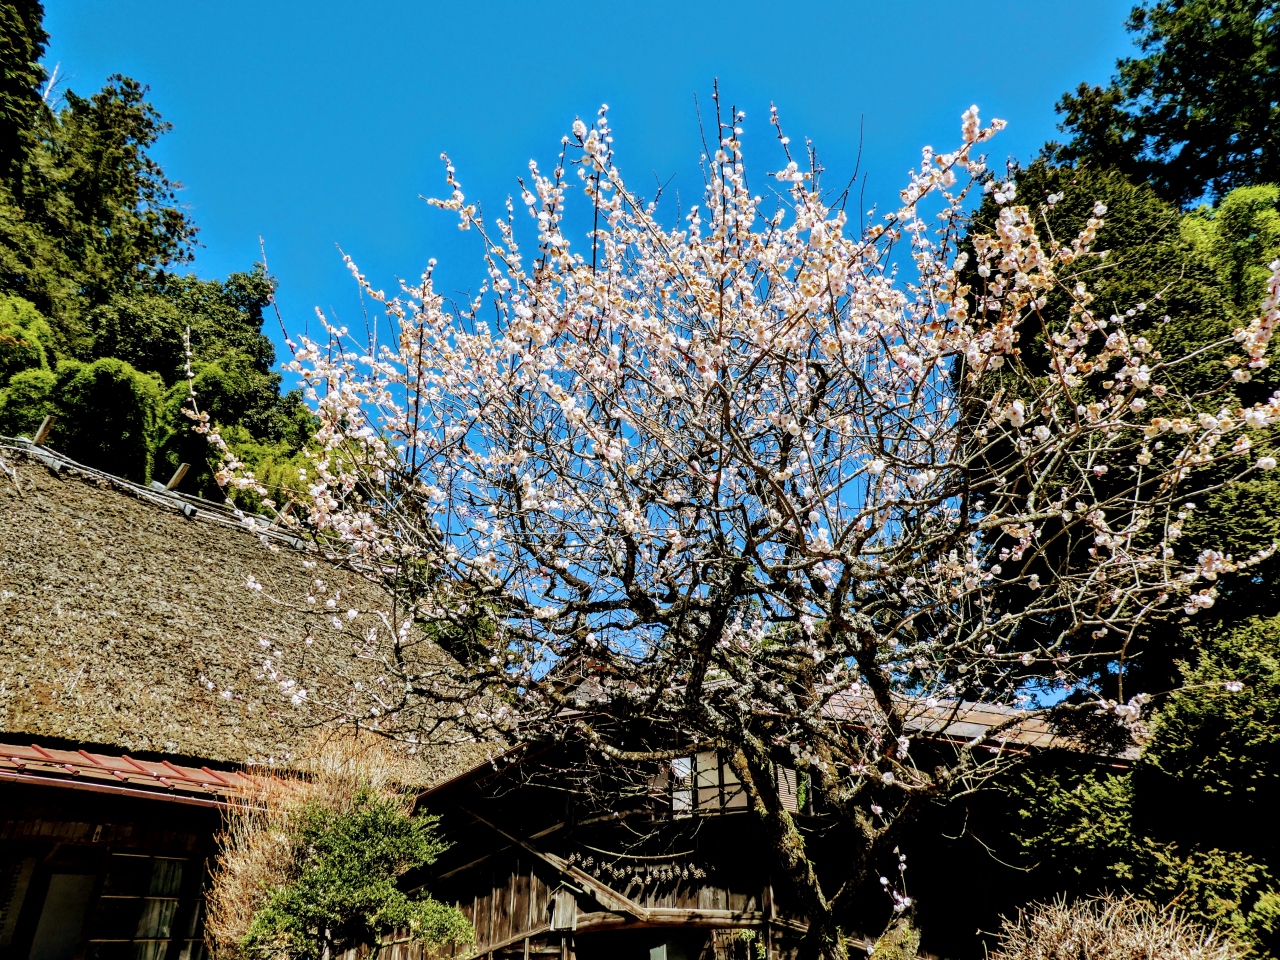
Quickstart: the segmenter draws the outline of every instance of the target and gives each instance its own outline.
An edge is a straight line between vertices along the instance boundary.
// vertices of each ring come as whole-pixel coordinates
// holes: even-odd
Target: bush
[[[86,465],[142,483],[151,479],[157,417],[161,399],[161,383],[154,377],[140,372],[126,362],[104,357],[87,365],[67,360],[58,365],[55,392],[59,420],[49,441],[51,445]]]
[[[189,322],[169,299],[155,293],[115,297],[90,312],[87,319],[93,332],[92,349],[94,357],[113,357],[129,363],[137,369],[157,374],[168,384],[182,378],[185,361],[184,327]]]
[[[1004,921],[998,948],[991,956],[993,960],[1236,960],[1244,954],[1231,942],[1192,923],[1176,912],[1158,909],[1146,903],[1129,898],[1101,897],[1068,905],[1065,901],[1034,906],[1020,913],[1016,922]]]
[[[401,930],[405,939],[434,944],[471,942],[474,931],[460,912],[427,896],[409,897],[396,883],[405,873],[433,862],[445,846],[438,838],[436,818],[413,812],[413,793],[397,785],[397,764],[389,754],[351,741],[328,745],[303,776],[257,776],[261,793],[234,806],[219,841],[221,850],[208,898],[208,928],[217,958],[236,957],[252,960],[295,960],[335,955],[347,948],[369,945],[391,930]]]
[[[1205,638],[1197,662],[1183,668],[1187,689],[1175,694],[1154,719],[1144,761],[1167,775],[1193,785],[1196,790],[1223,798],[1257,805],[1256,812],[1264,818],[1280,804],[1280,674],[1280,616],[1251,619],[1229,633]],[[1239,693],[1230,689],[1239,683]]]
[[[219,405],[211,402],[211,416],[234,455],[249,465],[268,491],[270,498],[278,505],[304,498],[304,486],[299,473],[311,463],[303,450],[314,432],[313,418],[295,390],[275,399],[266,416],[254,416],[258,429],[252,429],[233,417],[221,419]],[[191,466],[179,488],[182,492],[221,501],[225,495],[240,508],[256,512],[262,510],[261,496],[249,490],[232,488],[224,492],[215,479],[218,455],[205,436],[194,431],[194,423],[185,411],[190,404],[188,383],[183,380],[169,389],[162,403],[157,431],[155,470],[160,473],[174,471],[181,462]],[[204,365],[196,383],[201,412],[209,412],[206,401],[220,399],[215,392],[207,389],[211,372],[222,372],[217,365]]]
[[[46,415],[57,412],[54,396],[56,377],[52,371],[40,368],[25,369],[11,377],[6,388],[0,390],[0,435],[13,436],[24,435],[33,436]]]
[[[49,369],[48,357],[52,336],[49,326],[33,305],[20,297],[0,297],[0,385],[7,383],[13,375],[28,369]]]
[[[239,944],[249,958],[312,958],[371,943],[378,935],[393,929],[405,929],[413,940],[448,942],[467,938],[468,926],[457,910],[429,898],[412,899],[398,888],[395,880],[407,871],[433,862],[445,846],[435,837],[435,818],[407,813],[402,799],[363,787],[341,808],[333,809],[320,799],[303,806],[295,823],[296,875],[287,883],[272,889]]]
[[[234,455],[249,466],[267,491],[267,495],[277,507],[289,502],[306,500],[306,486],[300,472],[310,467],[311,462],[305,453],[284,442],[270,443],[255,440],[243,426],[233,426],[223,430],[222,435]],[[228,497],[242,509],[261,512],[263,508],[261,496],[251,490],[230,488],[227,492]]]

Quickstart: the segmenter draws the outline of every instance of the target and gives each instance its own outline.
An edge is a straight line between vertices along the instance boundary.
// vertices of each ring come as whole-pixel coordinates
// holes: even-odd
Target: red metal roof
[[[37,744],[21,745],[0,743],[0,782],[16,781],[150,797],[203,805],[224,806],[231,797],[247,793],[253,785],[253,779],[244,773],[180,765],[167,761],[139,760],[124,754],[119,755],[43,747]]]

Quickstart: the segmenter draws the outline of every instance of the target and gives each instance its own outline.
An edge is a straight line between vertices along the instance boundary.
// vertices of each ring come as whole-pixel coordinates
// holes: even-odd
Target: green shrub
[[[93,333],[92,349],[94,357],[113,357],[129,363],[139,370],[158,374],[167,383],[176,382],[182,375],[186,349],[183,341],[184,319],[176,305],[166,298],[155,294],[136,294],[131,296],[117,296],[89,312],[87,319]]]
[[[1028,852],[1062,885],[1076,891],[1125,890],[1157,903],[1176,903],[1193,920],[1231,937],[1247,955],[1280,957],[1280,849],[1273,816],[1280,795],[1280,617],[1250,619],[1229,632],[1202,635],[1196,661],[1181,665],[1186,686],[1156,710],[1140,760],[1126,772],[1095,771],[1074,777],[1067,771],[1024,776],[1020,791],[1026,823],[1020,834]]]
[[[1223,798],[1256,804],[1257,813],[1276,810],[1280,798],[1280,617],[1250,619],[1230,633],[1205,639],[1198,661],[1183,670],[1187,689],[1175,695],[1155,717],[1144,761],[1177,781],[1194,784],[1197,791]],[[1237,693],[1230,688],[1239,683]]]
[[[58,365],[55,392],[59,419],[49,444],[84,464],[142,483],[151,479],[157,419],[161,398],[161,384],[155,377],[139,372],[128,363],[112,358],[103,358],[88,364],[65,360]]]
[[[237,384],[244,385],[244,380],[228,375],[221,364],[201,364],[195,379],[200,410],[208,412],[235,456],[250,466],[277,505],[301,498],[299,471],[310,464],[303,450],[314,434],[314,420],[295,390],[275,399],[265,414],[240,419],[233,408],[229,414],[227,400],[235,398]],[[191,467],[179,488],[182,492],[218,500],[227,496],[243,509],[257,511],[261,509],[260,497],[248,490],[221,490],[214,477],[218,455],[205,436],[193,431],[194,421],[184,412],[190,406],[188,382],[180,381],[166,392],[159,415],[155,461],[156,473],[172,472],[183,462]],[[245,424],[244,419],[253,420],[253,426]]]
[[[6,384],[13,375],[24,370],[49,368],[48,355],[52,338],[52,334],[48,324],[30,302],[18,297],[0,297],[0,385]]]
[[[0,389],[0,435],[13,436],[26,435],[32,437],[46,415],[57,412],[54,396],[56,377],[51,370],[36,367],[18,372],[10,378],[7,387]]]
[[[318,800],[304,806],[297,821],[295,845],[298,860],[293,881],[272,889],[266,904],[257,911],[239,946],[244,955],[255,960],[300,960],[335,955],[348,948],[362,946],[395,929],[407,930],[411,939],[433,943],[466,943],[474,937],[471,925],[459,911],[428,897],[412,898],[400,890],[396,880],[407,872],[433,862],[446,846],[437,838],[435,817],[406,814],[402,800],[364,787],[348,807],[339,809]]]

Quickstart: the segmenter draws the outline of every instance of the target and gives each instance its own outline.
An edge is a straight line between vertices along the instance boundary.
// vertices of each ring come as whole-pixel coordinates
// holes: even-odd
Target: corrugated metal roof
[[[125,754],[114,754],[44,747],[33,743],[27,745],[0,743],[0,782],[16,781],[137,795],[222,806],[232,797],[249,793],[254,784],[253,779],[244,773],[181,765],[168,761],[140,760]]]

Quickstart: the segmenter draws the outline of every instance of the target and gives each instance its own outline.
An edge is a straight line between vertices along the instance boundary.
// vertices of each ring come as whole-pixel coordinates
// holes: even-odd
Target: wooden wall
[[[805,925],[776,908],[767,883],[759,890],[738,889],[706,879],[680,879],[659,883],[635,881],[626,884],[601,876],[610,887],[646,909],[649,917],[643,921],[627,914],[606,909],[583,888],[540,859],[512,851],[432,881],[432,893],[456,905],[475,926],[475,944],[442,950],[439,957],[523,960],[558,957],[562,960],[591,960],[636,956],[648,960],[650,941],[661,943],[668,932],[694,945],[689,960],[758,960],[757,943],[765,947],[768,960],[788,960]],[[419,960],[428,955],[422,948],[398,944],[382,948],[377,960]]]
[[[526,937],[539,937],[550,932],[553,925],[553,907],[560,901],[559,919],[566,920],[567,898],[563,892],[557,899],[556,891],[561,889],[561,880],[554,869],[531,857],[502,858],[495,865],[486,864],[468,871],[449,887],[459,891],[452,898],[454,903],[472,923],[476,931],[476,946],[470,951],[455,951],[452,956],[480,954],[502,949],[518,941],[523,955],[523,942]],[[566,932],[571,932],[572,923],[566,923]],[[437,884],[437,889],[443,894],[442,884]],[[558,943],[554,952],[560,952]]]

